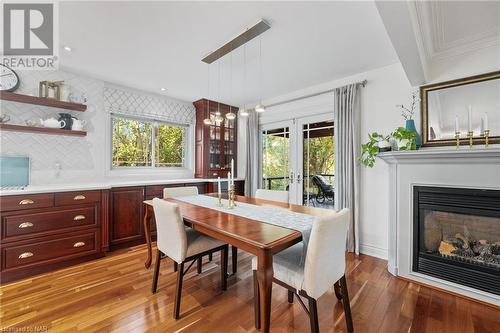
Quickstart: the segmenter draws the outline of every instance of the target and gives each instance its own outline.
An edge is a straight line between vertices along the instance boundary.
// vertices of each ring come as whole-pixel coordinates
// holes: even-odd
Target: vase
[[[415,143],[416,145],[416,149],[418,149],[420,148],[422,144],[422,140],[416,129],[415,124],[413,119],[407,119],[406,122],[405,128],[410,131],[412,131],[416,133]]]

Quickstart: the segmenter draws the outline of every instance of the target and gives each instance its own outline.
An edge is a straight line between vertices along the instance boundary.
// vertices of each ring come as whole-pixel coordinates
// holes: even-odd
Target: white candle
[[[231,185],[231,172],[228,172],[228,193]]]
[[[219,176],[218,179],[218,194],[221,195],[221,181]]]
[[[484,113],[484,130],[489,130],[488,118],[488,114],[486,113]]]
[[[480,134],[481,136],[484,132],[484,117],[482,114],[480,122]]]
[[[231,181],[234,186],[234,159],[231,159],[231,173],[232,177],[233,177]]]
[[[471,105],[469,105],[468,110],[468,131],[471,132],[473,131],[472,126],[472,109]]]
[[[457,115],[456,114],[455,121],[455,133],[458,133],[460,131],[459,124],[459,120]]]

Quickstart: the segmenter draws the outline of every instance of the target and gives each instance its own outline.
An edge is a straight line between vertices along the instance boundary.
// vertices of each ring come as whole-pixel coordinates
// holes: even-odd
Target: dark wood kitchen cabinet
[[[143,202],[145,199],[145,187],[127,187],[123,188],[112,188],[110,198],[110,219],[111,223],[110,228],[110,245],[111,249],[123,246],[128,246],[145,242],[142,220],[143,216]]]
[[[238,108],[233,106],[212,101],[205,99],[202,99],[192,102],[196,109],[195,151],[195,178],[225,178],[230,170],[231,159],[234,159],[235,167],[236,172],[237,150],[237,118],[230,120],[225,117],[230,112],[238,115]],[[213,123],[208,125],[204,123],[204,119],[211,119]],[[217,113],[220,112],[221,122],[216,121]]]

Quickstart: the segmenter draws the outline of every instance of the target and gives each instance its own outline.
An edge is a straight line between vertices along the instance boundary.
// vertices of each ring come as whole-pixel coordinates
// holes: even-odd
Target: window
[[[186,139],[188,126],[176,125],[158,121],[112,115],[112,168],[129,167],[156,167],[160,168],[177,167],[185,167]]]

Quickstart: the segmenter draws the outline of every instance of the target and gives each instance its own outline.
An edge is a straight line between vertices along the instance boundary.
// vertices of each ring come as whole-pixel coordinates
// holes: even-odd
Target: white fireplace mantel
[[[496,295],[425,275],[412,270],[413,232],[413,186],[432,186],[489,189],[500,190],[500,145],[495,145],[488,148],[475,146],[471,149],[467,146],[461,146],[458,150],[454,147],[436,148],[424,148],[417,151],[400,151],[380,153],[378,157],[389,164],[389,200],[388,270],[392,274],[490,303],[500,306],[500,297]]]

